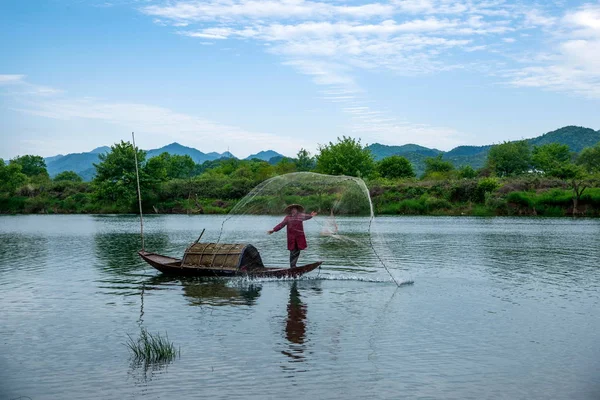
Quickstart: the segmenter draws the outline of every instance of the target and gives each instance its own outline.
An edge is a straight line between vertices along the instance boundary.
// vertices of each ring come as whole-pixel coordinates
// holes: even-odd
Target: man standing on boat
[[[269,235],[280,230],[287,225],[287,239],[288,249],[290,252],[290,264],[291,268],[295,268],[301,251],[307,248],[307,244],[302,222],[308,220],[317,215],[317,212],[314,211],[309,214],[304,214],[304,206],[297,204],[291,204],[286,207],[284,211],[287,214],[283,221],[272,229],[267,232]]]

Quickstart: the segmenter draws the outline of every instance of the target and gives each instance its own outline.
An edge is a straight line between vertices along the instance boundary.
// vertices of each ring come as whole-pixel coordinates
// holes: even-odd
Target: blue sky
[[[378,0],[368,1],[336,0],[249,1],[245,0],[29,0],[0,2],[0,158],[8,159],[23,154],[53,155],[87,151],[130,138],[133,130],[140,148],[157,148],[175,141],[205,152],[229,150],[240,158],[268,148],[293,157],[302,146],[314,153],[318,147],[343,135],[361,138],[362,142],[395,145],[413,143],[445,150],[464,144],[480,145],[536,136],[566,125],[580,125],[600,130],[600,1],[553,1],[539,2],[491,0]]]

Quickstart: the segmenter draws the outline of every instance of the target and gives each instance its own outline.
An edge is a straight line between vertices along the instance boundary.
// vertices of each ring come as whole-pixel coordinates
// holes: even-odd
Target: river
[[[487,399],[599,399],[600,395],[600,220],[584,219],[428,217],[378,217],[369,241],[367,220],[360,218],[338,218],[339,235],[322,235],[327,219],[319,216],[305,224],[310,249],[302,253],[300,263],[324,260],[323,267],[298,280],[208,280],[167,278],[144,263],[136,254],[140,244],[138,219],[134,216],[33,215],[0,217],[0,399],[65,399],[233,399]],[[230,239],[256,244],[266,265],[285,265],[288,258],[283,231],[268,237],[265,232],[280,220],[275,217],[239,217],[234,224],[222,225],[223,216],[150,216],[145,219],[145,249],[179,257],[205,227],[203,240]],[[180,356],[166,364],[144,366],[132,361],[126,343],[128,336],[136,337],[142,328],[165,335],[180,349]]]

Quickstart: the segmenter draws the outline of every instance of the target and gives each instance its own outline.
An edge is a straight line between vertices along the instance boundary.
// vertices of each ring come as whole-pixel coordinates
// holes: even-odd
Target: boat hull
[[[174,258],[141,250],[138,253],[143,260],[161,272],[166,274],[182,276],[221,277],[233,277],[240,276],[256,278],[264,277],[287,278],[295,278],[312,271],[321,266],[322,262],[318,262],[300,266],[293,268],[263,268],[246,271],[242,269],[236,270],[231,270],[201,267],[181,266],[181,259]]]

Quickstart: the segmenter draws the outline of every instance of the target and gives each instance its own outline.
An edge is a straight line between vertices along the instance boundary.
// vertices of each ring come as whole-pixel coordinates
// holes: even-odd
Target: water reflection
[[[597,265],[597,261],[594,256],[595,248],[591,238],[583,239],[584,235],[573,237],[544,232],[531,229],[523,233],[507,232],[484,233],[479,235],[478,242],[479,249],[484,255],[483,263],[491,277],[500,281],[520,285],[536,282],[541,282],[560,285],[565,288],[569,286],[581,289],[588,283],[589,273],[593,271]]]
[[[149,361],[144,358],[135,358],[133,354],[131,354],[131,360],[128,372],[128,376],[132,378],[136,385],[144,385],[153,380],[156,375],[166,374],[168,366],[173,362],[176,357],[175,355],[162,360],[154,361]],[[144,296],[146,289],[154,290],[157,288],[153,285],[147,285],[147,282],[142,282],[140,294],[140,310],[139,317],[137,322],[140,329],[140,338],[136,339],[139,343],[145,329],[144,324]],[[134,343],[133,337],[128,335],[129,342]],[[165,340],[168,342],[168,335]]]
[[[144,264],[137,253],[140,249],[140,239],[139,234],[127,233],[101,233],[94,236],[97,264],[102,271],[113,275],[127,275],[139,271]],[[168,242],[168,238],[166,234],[153,234],[148,236],[145,240],[148,248],[157,249],[158,252],[167,246]]]
[[[241,280],[229,279],[221,279],[193,277],[178,277],[161,274],[148,279],[145,283],[146,289],[160,290],[171,287],[177,289],[182,288],[184,296],[192,306],[216,306],[239,305],[253,306],[261,294],[262,286],[256,282],[250,282]]]
[[[285,327],[285,336],[288,342],[288,348],[280,352],[290,358],[290,362],[303,362],[305,359],[305,349],[307,306],[302,301],[297,287],[297,283],[295,280],[291,286],[289,300],[287,307],[287,317]],[[289,369],[284,366],[283,369]]]
[[[185,296],[191,305],[195,306],[210,305],[214,306],[243,305],[251,306],[255,304],[257,299],[260,295],[262,287],[256,284],[250,283],[236,283],[235,281],[217,280],[203,281],[198,280],[194,281],[183,281],[181,282]]]
[[[99,233],[94,236],[95,262],[96,266],[105,277],[97,281],[105,294],[130,296],[139,294],[141,289],[140,274],[147,274],[156,272],[153,268],[143,262],[137,253],[140,249],[140,239],[139,234],[129,233]],[[153,248],[164,248],[168,243],[168,237],[163,234],[153,234],[147,236],[146,243]]]
[[[36,271],[43,268],[46,264],[48,256],[49,238],[45,236],[18,234],[0,234],[0,273],[18,270],[27,271]]]
[[[171,363],[171,361],[167,362],[153,363],[147,363],[139,361],[131,361],[129,369],[127,373],[136,385],[145,385],[152,381],[156,377],[166,374],[168,371],[168,367]]]

